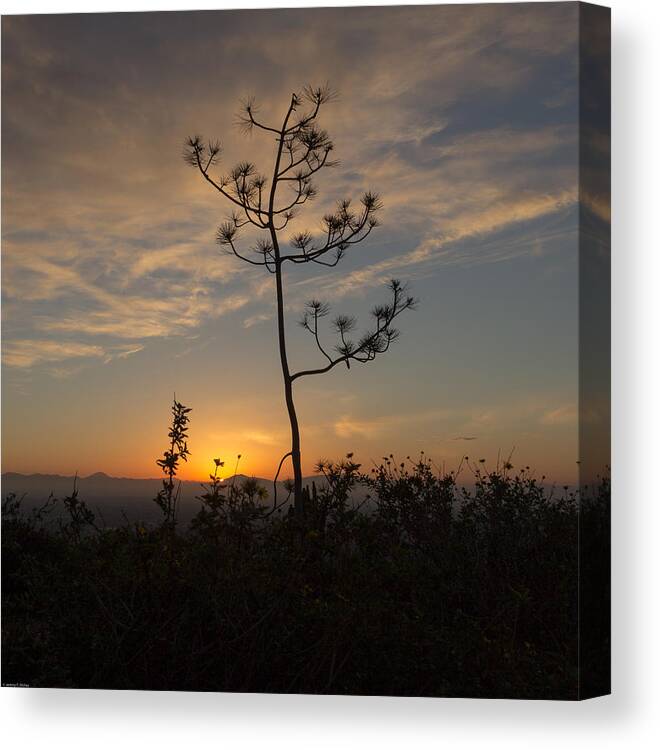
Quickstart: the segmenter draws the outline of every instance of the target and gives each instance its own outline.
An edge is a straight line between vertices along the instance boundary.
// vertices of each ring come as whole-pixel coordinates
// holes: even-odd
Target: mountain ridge
[[[4,480],[13,479],[52,479],[73,481],[75,478],[79,481],[95,480],[104,481],[146,482],[161,482],[164,477],[134,477],[116,476],[110,475],[102,471],[98,471],[88,475],[69,475],[35,472],[27,474],[27,473],[9,471],[0,473],[0,479]],[[273,480],[246,474],[238,474],[220,479],[224,483],[233,480],[255,479],[268,484],[272,484]],[[203,480],[181,479],[180,481],[185,484],[206,484],[209,480]],[[306,477],[302,481],[310,481],[320,479],[318,475]],[[278,484],[282,484],[285,480],[278,480]]]

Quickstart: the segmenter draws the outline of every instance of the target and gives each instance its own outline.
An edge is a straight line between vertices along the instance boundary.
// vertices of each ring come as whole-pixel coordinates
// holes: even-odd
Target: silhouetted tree
[[[283,271],[286,264],[313,263],[330,267],[336,266],[350,247],[363,241],[378,224],[376,215],[383,206],[377,193],[365,192],[356,208],[346,199],[338,202],[334,211],[323,216],[321,232],[317,237],[307,231],[297,232],[281,242],[282,233],[296,217],[298,209],[318,194],[311,178],[321,170],[338,164],[330,158],[334,146],[327,132],[317,125],[320,108],[335,97],[328,87],[306,87],[302,92],[293,94],[280,127],[272,127],[259,121],[254,103],[251,99],[244,102],[239,117],[239,124],[246,133],[259,130],[274,137],[276,146],[274,163],[270,178],[260,174],[252,162],[241,162],[225,175],[212,176],[211,171],[220,159],[221,147],[218,141],[204,142],[200,135],[187,139],[184,155],[186,162],[197,169],[209,184],[238,209],[218,229],[217,242],[240,259],[253,265],[262,267],[275,276],[279,349],[286,402],[291,428],[291,450],[281,459],[276,478],[285,459],[291,457],[294,475],[294,504],[297,512],[302,511],[302,482],[300,432],[293,398],[293,383],[301,377],[322,374],[343,363],[350,369],[350,362],[367,363],[386,352],[399,333],[392,325],[396,317],[416,304],[414,298],[408,295],[405,286],[395,279],[389,282],[390,301],[372,310],[373,326],[355,341],[350,337],[357,324],[356,318],[340,315],[333,320],[333,328],[339,338],[333,350],[329,350],[320,343],[319,322],[331,312],[327,304],[314,299],[307,303],[301,324],[313,337],[326,362],[323,366],[292,372],[287,357],[284,305]],[[247,253],[237,247],[239,229],[250,225],[264,232]],[[281,247],[288,244],[292,250],[284,253]]]

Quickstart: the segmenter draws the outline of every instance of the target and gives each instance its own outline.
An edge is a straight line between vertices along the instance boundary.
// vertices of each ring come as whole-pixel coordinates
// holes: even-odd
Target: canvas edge
[[[577,700],[585,700],[611,694],[611,538],[609,501],[605,514],[589,513],[588,499],[598,483],[607,477],[611,463],[610,443],[611,397],[611,297],[610,206],[611,64],[611,10],[607,7],[579,2],[579,11],[579,301],[579,396],[578,419],[580,497],[578,567],[578,673]]]

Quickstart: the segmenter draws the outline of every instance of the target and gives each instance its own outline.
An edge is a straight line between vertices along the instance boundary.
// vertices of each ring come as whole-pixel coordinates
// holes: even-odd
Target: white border
[[[8,748],[101,748],[242,748],[389,748],[439,746],[450,748],[524,749],[653,747],[657,745],[660,669],[660,626],[657,573],[660,568],[660,483],[657,477],[660,379],[658,349],[660,242],[658,238],[658,135],[660,119],[658,100],[658,3],[653,0],[613,0],[613,207],[613,473],[614,609],[613,696],[580,704],[513,701],[363,698],[259,695],[2,689],[0,693],[0,725]],[[43,0],[0,0],[1,13],[110,11],[374,4],[347,2],[175,2],[164,0],[117,1]]]

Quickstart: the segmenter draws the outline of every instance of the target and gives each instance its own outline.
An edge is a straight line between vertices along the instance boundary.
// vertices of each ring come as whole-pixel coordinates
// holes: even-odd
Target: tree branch
[[[323,367],[300,371],[292,375],[292,381],[305,376],[325,373],[344,362],[349,369],[351,362],[366,363],[372,361],[380,354],[387,352],[392,342],[398,338],[398,331],[391,326],[396,317],[406,310],[415,308],[417,301],[406,293],[406,287],[397,280],[392,279],[387,285],[392,293],[392,302],[388,305],[375,307],[372,314],[376,321],[376,329],[365,334],[357,345],[346,339],[345,334],[354,329],[356,320],[347,316],[338,316],[335,320],[334,325],[340,337],[341,342],[336,348],[340,356],[333,359],[321,348],[318,339],[318,317],[313,328],[309,325],[309,318],[315,307],[322,304],[315,301],[308,302],[306,312],[301,323],[307,330],[314,334],[320,349],[328,360],[328,364]],[[323,306],[323,315],[327,314],[329,307]]]

